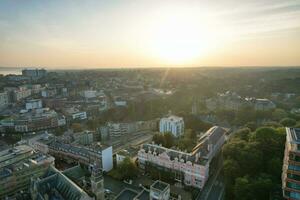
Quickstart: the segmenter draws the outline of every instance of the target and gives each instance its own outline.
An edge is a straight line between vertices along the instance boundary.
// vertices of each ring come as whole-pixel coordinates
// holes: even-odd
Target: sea
[[[0,67],[0,74],[4,75],[13,74],[19,75],[22,74],[22,69],[24,68],[10,67]]]

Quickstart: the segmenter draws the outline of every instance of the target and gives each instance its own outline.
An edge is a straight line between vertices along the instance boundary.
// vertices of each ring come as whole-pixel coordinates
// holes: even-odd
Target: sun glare
[[[192,63],[206,54],[210,48],[214,45],[214,34],[212,31],[207,19],[204,17],[193,11],[180,9],[181,10],[173,10],[161,15],[154,25],[154,32],[152,35],[151,47],[154,54],[160,59],[167,64],[188,64]]]

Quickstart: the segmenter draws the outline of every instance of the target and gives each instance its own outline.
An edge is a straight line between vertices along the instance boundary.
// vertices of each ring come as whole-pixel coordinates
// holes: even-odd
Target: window
[[[287,182],[287,187],[298,190],[300,190],[300,184],[295,183],[291,182]]]
[[[288,172],[287,177],[294,180],[300,181],[300,175],[299,175],[289,173]]]
[[[300,171],[300,166],[290,165],[289,164],[288,169],[291,170]]]

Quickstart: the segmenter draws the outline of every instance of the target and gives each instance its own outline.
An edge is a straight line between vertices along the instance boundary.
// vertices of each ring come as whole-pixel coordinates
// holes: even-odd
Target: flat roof
[[[154,188],[162,191],[166,189],[166,188],[170,185],[161,181],[158,180],[152,184],[152,185],[150,186]]]
[[[138,194],[137,192],[127,188],[123,190],[115,199],[116,200],[133,200]]]

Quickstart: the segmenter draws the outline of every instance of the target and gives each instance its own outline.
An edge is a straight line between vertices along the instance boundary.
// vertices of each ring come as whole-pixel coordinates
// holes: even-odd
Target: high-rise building
[[[285,152],[283,164],[282,180],[282,184],[283,194],[284,198],[291,200],[299,200],[300,198],[300,128],[286,128],[286,139]]]
[[[184,133],[184,122],[182,117],[179,117],[174,115],[170,115],[170,116],[163,118],[161,118],[159,126],[159,131],[162,133],[170,132],[171,133],[176,137],[178,137]]]
[[[28,77],[30,77],[32,79],[38,79],[43,77],[46,76],[47,72],[45,69],[23,69],[22,71],[22,75]]]

